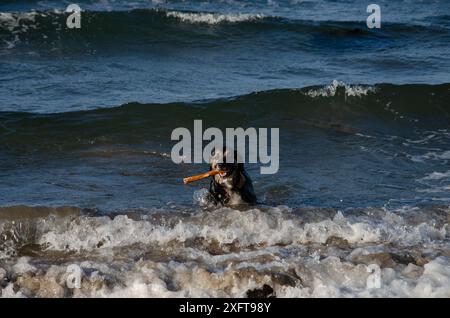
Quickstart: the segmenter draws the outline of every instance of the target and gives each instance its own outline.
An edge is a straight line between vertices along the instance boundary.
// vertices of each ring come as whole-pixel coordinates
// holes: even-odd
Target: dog
[[[225,147],[221,150],[215,149],[210,159],[210,170],[224,171],[222,173],[212,176],[209,192],[212,198],[212,201],[217,205],[232,205],[247,204],[252,205],[256,203],[257,199],[254,190],[251,178],[244,169],[244,164],[238,161],[238,153]]]

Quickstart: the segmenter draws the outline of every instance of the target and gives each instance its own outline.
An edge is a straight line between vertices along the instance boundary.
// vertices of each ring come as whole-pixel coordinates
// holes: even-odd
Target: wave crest
[[[306,91],[307,95],[314,98],[317,97],[331,97],[335,96],[339,89],[343,89],[346,96],[354,96],[359,97],[364,96],[370,93],[375,93],[377,88],[373,86],[351,85],[347,84],[344,82],[336,80],[333,80],[331,84],[321,88],[313,89]]]
[[[446,241],[449,237],[447,216],[449,209],[421,210],[416,208],[391,211],[380,209],[341,212],[327,209],[303,209],[293,210],[284,206],[274,207],[262,207],[244,211],[225,208],[186,215],[161,214],[150,212],[139,217],[128,215],[118,215],[114,218],[81,216],[47,217],[27,223],[23,220],[15,223],[0,221],[1,238],[15,225],[15,236],[24,238],[24,230],[34,234],[21,241],[24,246],[16,246],[18,252],[5,257],[10,261],[4,263],[0,258],[0,279],[7,277],[0,289],[2,297],[71,297],[245,297],[253,289],[269,284],[277,297],[413,296],[417,297],[449,295],[450,272]],[[80,289],[68,289],[65,284],[68,266],[74,264],[80,267],[82,277]],[[380,268],[382,281],[379,289],[367,288],[366,282],[370,273],[369,268],[375,265]],[[439,210],[443,220],[435,219]],[[0,252],[6,247],[0,240]]]
[[[205,24],[214,25],[222,23],[236,23],[252,21],[263,19],[265,16],[262,14],[246,14],[242,13],[232,14],[206,13],[187,12],[169,11],[165,13],[167,17],[175,18],[180,20],[183,22]]]
[[[241,249],[252,249],[258,246],[285,246],[293,244],[324,244],[332,238],[340,238],[350,244],[381,243],[388,243],[404,246],[428,243],[445,239],[448,235],[448,223],[435,220],[415,222],[413,215],[424,211],[407,211],[412,214],[407,217],[381,210],[376,213],[381,219],[376,222],[370,218],[349,212],[344,215],[335,211],[331,214],[325,210],[317,209],[310,211],[302,209],[294,211],[287,207],[282,206],[270,208],[257,208],[245,211],[224,208],[198,213],[188,216],[173,216],[169,214],[149,213],[136,219],[128,215],[118,215],[115,217],[78,215],[57,217],[49,216],[22,222],[18,228],[16,222],[3,220],[1,224],[2,236],[12,232],[20,244],[39,244],[48,250],[84,252],[100,249],[132,246],[138,244],[165,247],[172,246],[197,247],[206,245],[210,247],[215,244]],[[26,233],[33,232],[33,236],[21,236],[21,228],[27,228]],[[61,211],[56,208],[50,211]],[[366,211],[373,214],[375,211]]]

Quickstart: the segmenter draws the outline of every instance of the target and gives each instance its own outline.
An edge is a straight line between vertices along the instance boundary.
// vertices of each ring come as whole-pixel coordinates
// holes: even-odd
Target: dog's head
[[[244,170],[244,165],[241,161],[239,156],[237,152],[225,147],[222,149],[215,149],[210,159],[210,169],[213,170],[223,171],[223,172],[214,176],[214,181],[219,184],[228,188],[233,188],[238,180],[239,173]]]

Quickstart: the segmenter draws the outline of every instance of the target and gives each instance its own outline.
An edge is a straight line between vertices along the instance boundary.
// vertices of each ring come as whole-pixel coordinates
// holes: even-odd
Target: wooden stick
[[[200,180],[222,173],[224,173],[224,171],[215,170],[211,170],[211,171],[201,174],[188,177],[187,177],[183,179],[183,183],[186,184]]]

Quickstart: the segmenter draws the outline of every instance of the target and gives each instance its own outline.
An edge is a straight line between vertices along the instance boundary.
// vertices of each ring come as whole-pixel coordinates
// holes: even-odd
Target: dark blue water
[[[449,104],[449,84],[450,1],[380,1],[382,29],[367,29],[366,1],[84,1],[78,2],[83,10],[81,29],[66,29],[66,1],[1,1],[0,11],[0,205],[72,205],[108,211],[139,207],[165,207],[169,204],[191,206],[193,191],[207,184],[181,186],[180,178],[206,169],[205,165],[174,165],[167,155],[171,150],[170,131],[179,126],[191,127],[194,119],[203,119],[206,126],[233,127],[280,127],[280,172],[272,176],[260,175],[258,166],[249,166],[258,196],[264,203],[294,206],[346,207],[393,206],[448,203],[450,179]],[[266,92],[258,95],[247,95],[253,92]],[[376,83],[388,83],[393,85],[381,86]]]
[[[433,84],[449,82],[449,54],[450,3],[446,1],[380,1],[382,28],[369,30],[366,25],[366,8],[370,1],[320,1],[83,1],[78,3],[84,11],[81,30],[68,30],[64,24],[68,14],[63,13],[69,1],[3,1],[0,5],[0,54],[1,80],[0,103],[3,110],[41,112],[60,112],[101,107],[112,107],[135,101],[146,103],[201,100],[206,98],[229,97],[263,90],[328,84],[335,79],[354,84],[371,84],[385,82],[398,84],[423,83]]]

